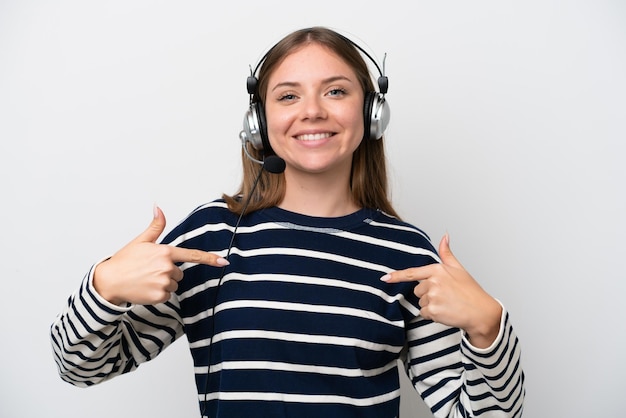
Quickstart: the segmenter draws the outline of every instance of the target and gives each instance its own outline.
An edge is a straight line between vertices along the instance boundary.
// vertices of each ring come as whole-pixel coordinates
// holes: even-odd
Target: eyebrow
[[[338,76],[332,76],[322,80],[322,84],[327,84],[338,81],[343,80],[347,81],[351,83],[353,82],[351,79],[345,76],[341,75],[336,75]],[[302,83],[296,82],[287,81],[279,83],[270,90],[273,91],[279,88],[286,87],[296,87],[300,85]]]

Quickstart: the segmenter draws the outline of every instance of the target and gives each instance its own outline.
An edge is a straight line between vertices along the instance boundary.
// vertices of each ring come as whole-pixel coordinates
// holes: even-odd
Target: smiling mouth
[[[330,137],[334,135],[334,133],[328,132],[324,133],[306,134],[297,136],[294,138],[300,141],[313,141],[325,139]]]

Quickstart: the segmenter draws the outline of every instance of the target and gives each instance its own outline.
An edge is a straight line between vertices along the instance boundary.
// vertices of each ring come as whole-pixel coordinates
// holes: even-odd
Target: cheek
[[[288,113],[290,112],[281,111],[283,112],[274,112],[270,109],[266,109],[266,127],[269,135],[274,134],[285,133],[293,121],[293,116]]]
[[[350,125],[354,131],[358,134],[359,138],[363,137],[365,129],[364,121],[364,117],[362,109],[358,109],[349,116]]]
[[[347,106],[339,110],[338,114],[340,117],[344,126],[351,126],[353,130],[359,129],[363,130],[364,125],[364,121],[363,106],[361,101],[358,101],[351,106]]]
[[[273,117],[266,115],[266,129],[269,142],[274,152],[280,155],[284,153],[289,142],[288,135],[289,130],[293,123],[293,119],[288,117],[285,113],[280,113],[278,116],[275,112]]]

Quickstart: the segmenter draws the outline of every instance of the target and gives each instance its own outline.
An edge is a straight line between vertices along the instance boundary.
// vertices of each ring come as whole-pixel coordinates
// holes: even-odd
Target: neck
[[[286,186],[287,184],[284,200],[278,205],[283,209],[311,216],[324,217],[336,217],[348,215],[360,209],[360,207],[353,199],[350,189],[349,178],[342,181],[335,176],[329,175],[303,175],[285,170]]]

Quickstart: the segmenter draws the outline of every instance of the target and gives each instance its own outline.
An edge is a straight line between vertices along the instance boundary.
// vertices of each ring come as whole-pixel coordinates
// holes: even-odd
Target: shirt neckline
[[[376,217],[379,211],[375,209],[365,208],[360,209],[350,214],[337,217],[320,217],[307,215],[280,208],[274,207],[262,209],[257,211],[258,215],[274,222],[314,228],[328,228],[332,229],[345,230],[354,228],[370,222]]]

